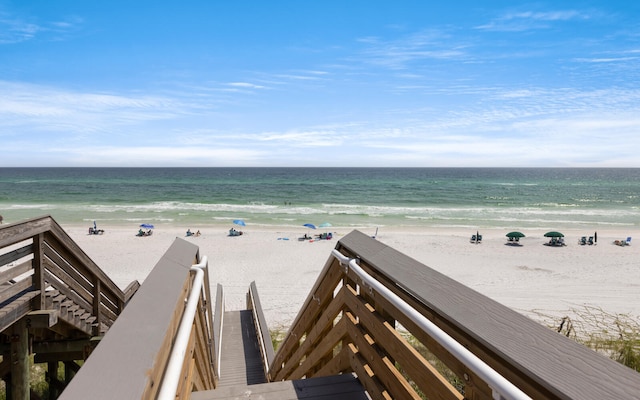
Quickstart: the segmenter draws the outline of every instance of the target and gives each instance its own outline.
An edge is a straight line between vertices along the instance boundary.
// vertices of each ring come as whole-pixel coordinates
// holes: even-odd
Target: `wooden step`
[[[214,390],[194,392],[191,393],[190,400],[221,400],[244,399],[283,400],[296,400],[300,399],[309,400],[368,400],[369,397],[357,377],[352,374],[343,374],[334,376],[268,383],[263,384],[220,387]]]
[[[32,310],[31,300],[40,294],[40,290],[34,290],[30,291],[24,292],[18,296],[14,297],[11,301],[5,304],[0,311],[0,331],[2,331],[17,321]]]

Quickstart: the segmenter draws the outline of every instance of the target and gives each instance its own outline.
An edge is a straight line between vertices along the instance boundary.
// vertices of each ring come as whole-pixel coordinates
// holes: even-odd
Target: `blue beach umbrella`
[[[316,229],[316,226],[310,223],[307,223],[302,226],[304,226],[311,229]]]
[[[141,228],[148,229],[153,229],[154,227],[154,225],[146,223],[144,223],[140,225]]]
[[[317,227],[323,228],[330,227],[333,226],[330,223],[326,222],[322,223]]]
[[[232,222],[235,224],[241,226],[246,226],[246,222],[245,224],[244,220],[240,219],[237,219]]]

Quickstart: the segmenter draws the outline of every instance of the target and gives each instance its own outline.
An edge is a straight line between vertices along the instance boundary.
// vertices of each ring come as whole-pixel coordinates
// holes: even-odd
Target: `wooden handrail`
[[[269,367],[273,361],[275,353],[271,337],[259,297],[257,287],[254,280],[250,285],[247,295],[247,309],[252,311],[254,321],[256,328],[256,335],[259,342],[259,346],[263,362],[266,378],[268,381],[269,373]]]
[[[213,324],[213,335],[214,341],[213,345],[214,355],[214,373],[216,377],[220,377],[220,358],[222,341],[221,343],[222,332],[224,321],[225,306],[224,291],[222,284],[217,284],[215,310]]]
[[[163,382],[178,330],[185,313],[185,300],[189,295],[193,281],[190,271],[192,265],[200,261],[197,246],[177,237],[172,245],[160,259],[132,299],[101,342],[62,394],[61,399],[155,399]],[[183,363],[176,395],[177,399],[188,399],[192,391],[214,389],[218,381],[214,366],[211,338],[213,319],[210,313],[212,301],[203,287],[198,293],[197,311],[192,321],[191,339],[185,353],[187,357]]]

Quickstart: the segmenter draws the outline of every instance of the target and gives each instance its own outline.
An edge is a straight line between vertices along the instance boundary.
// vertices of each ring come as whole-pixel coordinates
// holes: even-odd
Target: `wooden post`
[[[11,374],[12,400],[29,400],[30,396],[30,388],[29,384],[30,370],[28,338],[28,330],[24,318],[14,324],[12,328],[11,345]]]
[[[94,322],[96,325],[93,331],[94,336],[100,336],[101,323],[102,321],[100,309],[101,297],[101,282],[95,275],[93,279],[94,288],[93,297],[93,316],[97,318]]]
[[[57,371],[58,363],[54,361],[48,362],[47,374],[47,378],[49,389],[49,399],[52,400],[58,398],[57,387],[56,383],[57,381]]]
[[[34,298],[32,305],[34,310],[40,310],[45,309],[45,298],[44,263],[43,264],[44,254],[43,244],[44,242],[44,234],[41,233],[33,237],[33,257],[32,264],[34,271],[33,283],[35,290],[39,290],[40,294]]]

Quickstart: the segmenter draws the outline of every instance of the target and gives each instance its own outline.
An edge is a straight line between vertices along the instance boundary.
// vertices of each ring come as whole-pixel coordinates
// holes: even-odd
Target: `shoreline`
[[[577,239],[594,233],[581,230],[563,230],[567,246],[558,248],[542,245],[549,240],[544,237],[545,229],[522,229],[527,236],[521,240],[522,246],[507,246],[506,231],[499,229],[480,229],[483,239],[481,244],[470,244],[471,235],[476,233],[476,229],[379,227],[377,240],[495,300],[525,315],[538,319],[542,315],[561,317],[586,307],[600,309],[606,313],[628,315],[636,319],[640,314],[640,275],[637,270],[640,246],[615,246],[613,240],[622,240],[633,233],[622,234],[616,229],[598,230],[598,244],[581,246]],[[166,224],[156,227],[151,237],[136,237],[137,227],[97,225],[106,232],[102,235],[88,235],[88,225],[60,224],[73,239],[120,288],[135,280],[142,282],[177,236],[200,246],[200,254],[209,256],[211,289],[220,284],[224,286],[227,309],[244,309],[244,296],[251,282],[256,282],[269,326],[286,326],[294,320],[339,239],[356,228],[338,227],[312,230],[301,227],[280,226],[274,227],[257,226],[235,227],[245,233],[240,237],[227,237],[231,224],[200,224],[182,228]],[[334,239],[300,243],[297,239],[305,234],[318,234],[326,231],[334,232]],[[193,232],[200,230],[201,236],[185,237],[187,228]],[[363,233],[373,235],[376,229],[361,227]]]

